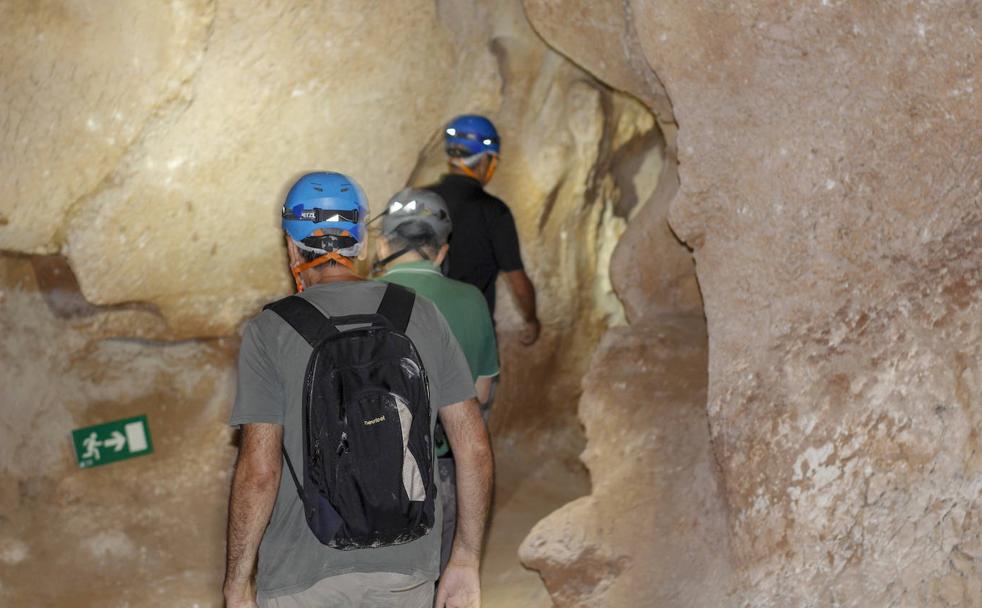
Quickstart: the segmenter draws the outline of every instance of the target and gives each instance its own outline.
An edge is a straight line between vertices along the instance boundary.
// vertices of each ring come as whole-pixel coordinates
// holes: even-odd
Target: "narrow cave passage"
[[[505,370],[491,424],[498,460],[498,494],[484,562],[486,607],[629,607],[982,606],[982,324],[979,36],[979,2],[685,2],[566,0],[346,0],[281,2],[0,1],[0,433],[0,606],[221,607],[226,517],[235,440],[227,422],[236,393],[236,360],[245,321],[292,290],[278,211],[292,177],[314,170],[342,171],[364,186],[373,213],[403,186],[428,182],[444,167],[439,129],[462,112],[488,115],[501,129],[501,162],[491,188],[513,212],[547,330],[533,350],[516,343],[517,311],[504,297],[498,327]],[[72,431],[144,415],[149,419],[154,452],[82,469]]]
[[[26,255],[0,257],[0,325],[4,330],[2,382],[19,388],[6,394],[1,427],[11,438],[0,478],[4,530],[0,533],[4,578],[0,596],[68,606],[67,597],[80,606],[111,602],[142,603],[147,589],[166,606],[208,604],[221,586],[228,474],[235,450],[227,412],[235,392],[235,359],[242,320],[292,287],[283,269],[282,236],[271,219],[286,178],[305,168],[354,167],[376,207],[408,180],[419,186],[446,167],[439,142],[418,151],[448,113],[486,107],[505,134],[504,160],[491,188],[513,206],[530,272],[540,290],[545,333],[533,350],[517,344],[515,307],[502,297],[498,325],[503,368],[501,389],[490,421],[498,463],[497,493],[484,564],[485,606],[547,607],[573,589],[608,594],[642,557],[620,554],[600,542],[578,548],[569,532],[606,530],[607,506],[556,536],[534,525],[571,502],[614,500],[634,509],[630,493],[616,487],[653,439],[651,418],[631,418],[618,407],[647,402],[664,387],[650,384],[660,369],[689,370],[705,341],[691,258],[667,228],[667,209],[677,184],[670,144],[646,105],[607,86],[549,47],[527,26],[520,3],[504,3],[490,29],[479,12],[439,2],[442,13],[414,26],[431,32],[450,16],[482,31],[478,38],[454,26],[431,48],[399,43],[411,63],[393,67],[411,72],[413,87],[387,74],[383,82],[361,83],[354,96],[387,94],[400,108],[336,97],[317,77],[286,79],[268,100],[230,86],[231,80],[276,82],[294,73],[280,66],[315,64],[317,73],[347,74],[350,65],[374,65],[391,36],[363,43],[368,34],[409,31],[367,21],[347,45],[355,56],[323,52],[321,46],[278,44],[292,39],[279,14],[240,14],[225,3],[193,22],[175,16],[176,41],[164,37],[175,64],[160,67],[168,84],[179,71],[187,88],[146,91],[147,107],[117,118],[101,95],[57,116],[62,131],[85,134],[98,149],[61,145],[71,169],[56,177],[66,218],[47,241],[3,245]],[[63,439],[76,427],[142,413],[149,414],[157,448],[153,458],[79,472]],[[684,371],[677,391],[659,403],[700,398],[704,385],[697,372]],[[351,122],[388,126],[375,149],[347,130]],[[225,234],[231,217],[241,245],[223,250],[206,235]],[[18,458],[24,437],[36,437],[44,446],[33,459]],[[241,61],[243,40],[265,56],[262,62]],[[43,575],[53,568],[66,573],[58,584],[45,585]],[[610,428],[598,424],[597,404],[612,413]],[[648,323],[650,311],[686,322]],[[93,54],[89,71],[101,75],[105,57]],[[20,211],[9,220],[18,228],[35,220]],[[539,538],[551,552],[543,561],[534,550]],[[130,57],[127,38],[113,56]],[[140,73],[118,82],[150,81]],[[114,32],[100,32],[109,48]],[[126,22],[127,13],[104,10]],[[676,349],[680,360],[662,359]]]
[[[590,79],[583,83],[583,74],[573,73],[576,78],[554,117],[552,140],[573,139],[572,144],[554,144],[568,165],[530,205],[515,205],[526,263],[542,293],[540,313],[547,322],[540,342],[530,349],[519,344],[515,310],[504,283],[498,285],[499,349],[502,361],[501,382],[490,422],[497,463],[495,499],[483,567],[485,603],[490,606],[551,606],[549,597],[537,574],[523,567],[518,560],[518,546],[537,521],[566,503],[589,492],[588,473],[578,458],[586,444],[576,413],[582,379],[600,335],[607,326],[624,322],[624,312],[609,283],[610,256],[626,226],[655,191],[665,143],[651,115],[640,104]],[[424,184],[442,171],[444,160],[438,145],[424,149],[409,181]],[[592,123],[583,124],[571,106],[588,104],[596,110]],[[502,188],[492,183],[491,192],[506,192],[524,176],[504,173]],[[541,117],[531,116],[525,130],[544,130]],[[580,144],[570,135],[585,130],[589,136]],[[535,218],[523,225],[522,216]]]
[[[577,382],[558,398],[576,401],[586,436],[568,432],[567,421],[553,419],[540,422],[535,434],[523,433],[518,413],[524,413],[521,389],[506,394],[500,418],[491,417],[499,465],[497,495],[485,562],[485,601],[491,607],[573,605],[626,605],[639,577],[657,576],[666,602],[682,594],[701,606],[720,600],[720,586],[708,585],[696,590],[678,588],[672,581],[695,568],[705,570],[707,579],[727,577],[724,505],[719,497],[705,408],[708,364],[706,322],[690,251],[677,239],[668,224],[668,209],[678,189],[676,161],[661,132],[653,125],[628,139],[602,138],[595,191],[611,212],[598,229],[607,239],[616,234],[596,274],[585,280],[603,283],[618,300],[618,313],[605,315],[600,343],[581,352],[556,349],[547,369],[530,371],[527,353],[506,335],[502,346],[506,370],[517,387],[536,387],[537,373],[554,382]],[[515,547],[519,547],[522,562],[542,575],[545,587],[514,561]],[[638,518],[637,526],[619,527],[610,524],[623,518]],[[677,521],[690,517],[696,530],[679,529]],[[545,390],[534,402],[556,397],[555,391]],[[607,90],[609,106],[624,102]],[[545,454],[535,447],[542,440],[551,448]],[[623,537],[623,529],[633,530],[634,538]],[[553,434],[567,439],[549,442]]]
[[[621,489],[589,483],[609,476],[599,466],[611,466],[604,446],[613,441],[613,461],[636,462],[639,439],[614,428],[602,430],[589,446],[576,412],[579,401],[587,433],[597,435],[597,402],[616,411],[617,401],[643,403],[669,389],[652,385],[648,371],[663,364],[682,372],[673,399],[704,399],[704,378],[687,367],[702,350],[664,360],[666,354],[705,343],[704,326],[689,255],[667,227],[667,206],[677,186],[671,154],[651,114],[638,103],[595,82],[589,88],[602,118],[587,157],[574,160],[585,168],[561,177],[550,189],[553,200],[550,217],[536,223],[541,236],[530,242],[530,268],[549,286],[549,263],[561,269],[565,259],[577,259],[580,270],[567,274],[546,293],[578,294],[573,303],[545,303],[562,311],[534,351],[521,346],[509,321],[510,303],[502,297],[503,321],[499,328],[503,380],[490,423],[498,464],[495,500],[483,567],[485,605],[492,608],[547,607],[564,594],[563,585],[581,578],[580,568],[597,566],[604,576],[587,579],[589,589],[603,592],[623,569],[622,560],[591,549],[570,551],[567,538],[547,541],[553,553],[546,561],[526,551],[525,561],[540,572],[522,566],[518,550],[537,523],[571,502],[622,495]],[[179,397],[164,386],[169,377],[189,386],[213,386],[185,403],[221,421],[222,401],[232,397],[226,379],[234,366],[235,338],[217,345],[206,341],[176,350],[150,343],[134,346],[141,361],[167,356],[174,368],[169,376],[150,376],[150,384],[132,394],[122,385],[97,397],[105,375],[98,365],[128,356],[105,338],[138,336],[167,339],[167,328],[158,311],[146,305],[95,306],[86,301],[64,256],[7,256],[3,260],[8,289],[17,291],[18,310],[31,310],[37,322],[68,333],[72,347],[64,361],[52,360],[47,374],[58,376],[60,384],[82,387],[74,414],[84,420],[116,415],[120,402],[129,410],[150,411]],[[154,418],[156,432],[166,437],[195,434],[195,421],[175,415]],[[220,552],[198,553],[190,568],[202,574],[222,568]],[[223,491],[216,487],[199,493],[202,507],[221,515]],[[425,153],[413,178],[422,181],[438,166],[438,153],[435,161]],[[99,495],[80,492],[77,516],[87,508],[99,508]],[[187,474],[174,461],[168,483],[188,484]],[[104,541],[125,554],[129,535]],[[649,431],[652,421],[641,417],[629,425]],[[227,445],[216,445],[215,459],[228,459]],[[40,551],[55,540],[44,534],[35,541]],[[208,360],[208,374],[195,374],[193,367]],[[531,546],[545,537],[538,529],[525,544]],[[166,455],[173,441],[163,438],[158,449]],[[651,324],[650,308],[668,325]],[[627,390],[609,402],[606,389]],[[14,527],[34,525],[27,519],[15,518]],[[556,238],[564,230],[578,235],[576,239]],[[222,527],[217,521],[212,533],[220,534]]]
[[[608,327],[586,366],[578,410],[588,442],[582,456],[592,481],[590,494],[569,503],[540,522],[523,542],[520,552],[524,565],[539,571],[556,605],[635,606],[637,589],[655,590],[644,600],[655,606],[722,606],[729,574],[726,509],[711,443],[706,404],[708,380],[708,340],[705,314],[690,250],[673,234],[668,222],[670,206],[678,191],[677,160],[661,138],[656,182],[641,209],[635,211],[610,260],[610,281],[624,308],[625,320]],[[612,175],[621,177],[646,164],[635,146],[613,155]]]
[[[556,204],[552,220],[585,235],[576,248],[546,254],[553,257],[577,256],[588,261],[590,267],[570,279],[574,285],[591,285],[564,324],[547,332],[536,354],[521,346],[506,322],[500,332],[504,381],[490,422],[498,464],[496,499],[484,563],[486,606],[549,606],[553,603],[538,573],[520,565],[518,547],[536,523],[565,504],[590,493],[589,475],[578,458],[587,445],[575,413],[583,376],[591,365],[591,353],[605,327],[625,324],[624,309],[610,305],[614,298],[608,270],[615,246],[634,222],[645,221],[648,206],[657,196],[665,154],[664,141],[653,121],[639,106],[607,89],[597,88],[607,113],[597,138],[590,194],[567,198],[578,204],[589,203],[584,213],[568,202]],[[167,338],[167,329],[158,311],[146,305],[95,306],[86,300],[66,259],[61,256],[4,256],[2,260],[9,303],[25,325],[9,334],[8,348],[16,349],[18,334],[34,341],[31,326],[46,326],[70,336],[64,359],[51,359],[42,374],[58,378],[56,384],[78,394],[71,414],[86,422],[138,410],[154,412],[154,432],[160,435],[158,450],[170,463],[164,476],[168,484],[187,485],[196,469],[171,458],[177,439],[198,433],[196,422],[205,414],[221,425],[223,401],[232,397],[227,379],[233,370],[236,340],[192,341],[176,350],[161,342],[130,343],[127,351],[113,337]],[[144,386],[100,388],[107,375],[99,366],[131,356],[144,364],[161,357],[171,362],[172,370],[163,376],[155,368]],[[107,491],[115,478],[107,468],[92,492],[79,490],[72,516],[82,518],[88,509],[102,510],[99,491]],[[198,553],[188,566],[207,580],[206,572],[221,570],[220,551]],[[218,486],[199,491],[199,509],[222,515],[224,489]],[[129,533],[105,538],[109,552],[128,552]],[[31,541],[43,556],[56,541],[55,528]],[[559,198],[576,189],[575,174],[554,188]],[[167,388],[168,381],[199,388],[193,398]],[[186,419],[175,408],[163,414],[176,399],[198,415]],[[216,461],[228,459],[228,446],[218,442],[212,451]],[[13,518],[13,528],[27,530],[36,519]],[[35,489],[19,495],[21,501],[43,499]],[[549,247],[567,247],[560,238],[546,241]],[[23,580],[25,591],[38,583],[29,576]],[[217,521],[211,533],[219,537],[223,526]],[[202,361],[208,361],[203,374],[193,370]],[[126,480],[126,487],[138,487],[138,478]]]

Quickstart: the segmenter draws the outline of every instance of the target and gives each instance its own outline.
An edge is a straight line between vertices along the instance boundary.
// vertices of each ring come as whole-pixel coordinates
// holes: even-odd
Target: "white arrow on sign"
[[[117,452],[121,451],[126,444],[126,439],[123,434],[118,431],[113,431],[112,437],[104,441],[103,445],[107,447],[114,447],[114,451]]]

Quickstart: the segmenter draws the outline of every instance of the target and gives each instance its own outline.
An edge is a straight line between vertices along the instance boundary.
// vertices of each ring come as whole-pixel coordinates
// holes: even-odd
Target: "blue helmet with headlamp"
[[[316,172],[303,175],[291,188],[282,207],[282,226],[284,230],[300,249],[315,253],[325,254],[334,252],[347,257],[357,256],[364,241],[366,220],[368,213],[367,200],[362,190],[354,180],[340,173],[328,172]]]
[[[445,151],[451,158],[465,158],[487,153],[498,155],[500,151],[500,140],[496,129],[491,121],[484,116],[476,115],[459,115],[448,123],[444,132]]]

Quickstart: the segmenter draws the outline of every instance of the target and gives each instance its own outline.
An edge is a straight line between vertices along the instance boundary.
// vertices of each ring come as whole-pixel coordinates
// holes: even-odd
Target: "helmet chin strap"
[[[485,153],[490,155],[490,160],[488,166],[482,177],[474,168],[464,162],[460,159],[451,159],[451,163],[462,171],[466,175],[482,183],[486,183],[492,179],[498,164],[498,156],[490,153]]]
[[[451,164],[452,164],[459,169],[466,175],[478,181],[482,181],[481,177],[477,173],[474,169],[465,163],[457,159],[451,159]]]
[[[386,265],[400,257],[406,253],[415,250],[423,259],[430,260],[429,256],[425,253],[421,247],[410,245],[389,255],[384,258],[373,263],[373,272],[377,273],[382,271]]]
[[[295,280],[298,293],[302,293],[304,289],[303,281],[300,275],[303,271],[331,262],[339,264],[348,268],[354,272],[354,266],[353,262],[336,251],[332,251],[310,261],[295,265],[291,267],[291,272]]]

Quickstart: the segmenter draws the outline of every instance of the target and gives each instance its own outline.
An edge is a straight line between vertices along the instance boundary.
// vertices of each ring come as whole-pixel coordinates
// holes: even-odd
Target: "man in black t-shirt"
[[[454,228],[445,270],[450,278],[472,284],[483,292],[493,317],[495,305],[495,284],[499,272],[503,273],[516,300],[524,322],[521,338],[523,344],[530,345],[537,340],[541,327],[536,311],[535,288],[524,270],[514,218],[504,202],[486,192],[483,187],[490,181],[497,166],[500,143],[496,129],[486,117],[465,114],[452,120],[447,126],[444,134],[449,170],[438,183],[425,187],[440,195],[447,204]]]

